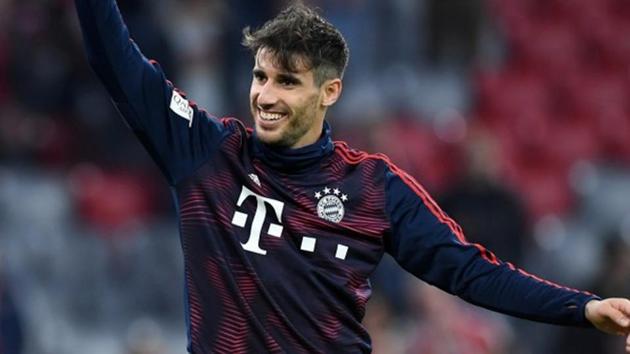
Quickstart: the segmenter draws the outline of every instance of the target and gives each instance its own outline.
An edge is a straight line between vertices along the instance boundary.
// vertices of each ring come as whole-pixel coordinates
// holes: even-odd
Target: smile
[[[260,118],[265,121],[276,121],[286,116],[286,115],[281,113],[277,113],[267,112],[260,110],[259,113]]]

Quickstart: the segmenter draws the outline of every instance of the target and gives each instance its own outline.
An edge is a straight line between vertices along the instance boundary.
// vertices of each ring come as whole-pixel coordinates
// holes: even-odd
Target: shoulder
[[[366,171],[371,171],[371,178],[375,181],[382,181],[385,185],[386,190],[393,190],[401,193],[400,195],[408,195],[420,196],[423,200],[428,201],[432,204],[435,204],[423,185],[419,182],[407,172],[392,162],[388,156],[382,153],[376,153],[372,154],[361,150],[349,147],[347,143],[342,141],[335,141],[335,153],[343,160],[345,164],[361,168]],[[406,193],[410,191],[414,193]]]
[[[345,141],[334,141],[335,148],[334,151],[335,155],[345,163],[354,166],[368,166],[381,167],[382,170],[390,169],[393,165],[388,156],[382,153],[370,153],[350,147]]]
[[[234,117],[230,117],[214,118],[218,123],[225,132],[224,138],[228,140],[232,140],[239,145],[242,145],[252,134],[252,129],[246,127],[242,121]]]
[[[230,130],[241,132],[242,134],[246,134],[251,133],[251,129],[246,128],[244,124],[238,119],[233,117],[221,117],[223,118],[218,118],[219,122],[226,128]]]

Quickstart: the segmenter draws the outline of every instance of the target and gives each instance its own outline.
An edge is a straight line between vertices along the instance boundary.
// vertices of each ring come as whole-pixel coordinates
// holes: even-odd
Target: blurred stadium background
[[[311,0],[346,36],[352,52],[342,101],[328,114],[336,138],[372,152],[383,152],[416,177],[463,226],[470,240],[484,243],[500,257],[548,279],[608,296],[630,296],[630,1],[619,0]],[[163,354],[185,352],[181,251],[169,192],[157,169],[118,116],[99,82],[87,67],[72,0],[0,0],[0,354]],[[373,336],[375,353],[462,354],[563,354],[622,354],[623,340],[587,331],[532,324],[468,306],[405,275],[387,258],[373,277],[374,293],[365,322]],[[284,1],[234,0],[118,0],[133,35],[146,55],[160,61],[172,81],[213,114],[249,119],[247,99],[252,59],[239,44],[242,27],[259,25],[282,8]]]

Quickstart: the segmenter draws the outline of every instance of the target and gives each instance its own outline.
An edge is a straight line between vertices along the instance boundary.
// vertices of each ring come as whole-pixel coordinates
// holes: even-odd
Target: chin
[[[256,129],[256,133],[257,137],[262,143],[273,146],[284,146],[283,141],[284,140],[282,135],[276,132],[270,132],[264,131],[257,127]]]

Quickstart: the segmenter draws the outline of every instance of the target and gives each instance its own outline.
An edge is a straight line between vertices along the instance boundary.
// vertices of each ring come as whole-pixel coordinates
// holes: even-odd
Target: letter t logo
[[[241,243],[243,248],[248,251],[259,254],[264,255],[268,252],[260,247],[260,239],[265,221],[267,210],[266,204],[271,205],[279,223],[281,223],[281,219],[284,203],[280,201],[264,197],[257,194],[252,191],[245,186],[243,186],[237,203],[237,207],[241,207],[244,201],[251,196],[255,197],[257,204],[256,210],[250,230],[249,238],[246,243]],[[236,210],[232,220],[232,224],[242,228],[245,227],[249,215]],[[280,224],[271,223],[270,222],[267,234],[276,237],[280,237],[283,229]]]

